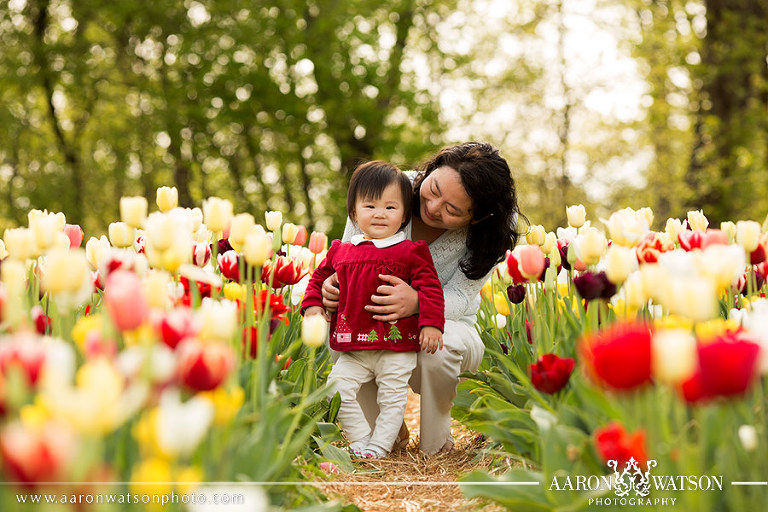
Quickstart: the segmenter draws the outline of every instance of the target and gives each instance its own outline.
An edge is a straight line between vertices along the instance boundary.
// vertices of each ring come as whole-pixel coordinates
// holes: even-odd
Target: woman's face
[[[459,173],[454,168],[443,166],[436,169],[425,178],[420,187],[420,218],[426,225],[435,228],[448,230],[462,228],[470,224],[472,217],[472,201],[461,182]]]

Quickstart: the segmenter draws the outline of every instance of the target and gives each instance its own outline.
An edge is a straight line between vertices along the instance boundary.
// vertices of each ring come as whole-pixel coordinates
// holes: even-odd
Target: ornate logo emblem
[[[643,473],[638,462],[633,458],[629,458],[623,471],[619,473],[618,460],[608,460],[607,465],[614,470],[614,488],[615,494],[619,497],[627,496],[633,490],[636,496],[644,497],[648,496],[650,488],[650,477],[651,469],[657,465],[656,460],[647,460],[647,470]]]

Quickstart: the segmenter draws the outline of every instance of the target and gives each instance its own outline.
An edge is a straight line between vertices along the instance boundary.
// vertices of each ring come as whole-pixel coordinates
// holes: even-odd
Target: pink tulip
[[[121,331],[131,330],[140,326],[147,317],[149,311],[147,302],[145,298],[141,281],[135,273],[125,270],[117,270],[109,274],[105,288],[104,299],[107,307],[117,328]]]
[[[65,224],[63,230],[65,234],[69,237],[70,241],[70,248],[78,248],[82,243],[84,237],[84,233],[82,229],[79,225],[73,224]]]
[[[327,246],[328,239],[326,234],[322,232],[313,232],[310,236],[308,248],[313,254],[318,254],[325,250]]]
[[[302,246],[307,242],[307,228],[303,225],[297,225],[298,231],[296,236],[293,242],[293,245]]]
[[[529,280],[536,280],[541,274],[544,269],[545,263],[545,256],[538,245],[524,245],[519,250],[517,255],[518,261],[518,266],[521,274]]]
[[[201,343],[197,338],[188,338],[177,347],[179,378],[185,386],[195,391],[207,391],[215,389],[226,379],[235,363],[233,351],[228,344],[220,342]]]
[[[703,241],[702,248],[717,244],[728,245],[729,241],[727,233],[719,229],[707,229],[704,235],[704,239]]]

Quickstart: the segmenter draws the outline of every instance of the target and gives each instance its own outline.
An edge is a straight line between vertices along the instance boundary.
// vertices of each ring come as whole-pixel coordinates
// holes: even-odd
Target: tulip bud
[[[285,223],[282,228],[282,239],[284,243],[289,244],[293,244],[298,234],[298,226],[292,223]]]
[[[265,216],[266,226],[268,230],[273,231],[273,232],[279,229],[283,221],[282,216],[282,212],[278,211],[266,211]]]
[[[545,237],[545,239],[541,247],[543,253],[547,255],[551,253],[556,246],[557,238],[554,232],[548,232]]]
[[[6,229],[4,233],[4,240],[9,258],[18,261],[23,261],[32,256],[36,246],[32,232],[26,228],[13,228],[11,229]]]
[[[691,211],[687,212],[687,217],[688,223],[692,230],[697,231],[705,232],[709,224],[709,222],[703,213],[703,210],[699,210],[695,211]]]
[[[640,309],[648,303],[648,297],[645,293],[641,274],[638,271],[629,275],[622,286],[622,292],[627,305],[630,309]]]
[[[241,252],[245,241],[246,236],[255,226],[255,219],[250,213],[242,213],[232,217],[230,225],[229,240],[230,244],[236,251]]]
[[[210,246],[208,243],[196,242],[193,245],[193,252],[192,261],[196,266],[200,267],[204,267],[209,262],[212,254]]]
[[[254,230],[246,236],[243,249],[244,255],[247,263],[252,266],[259,267],[263,265],[265,261],[269,258],[271,250],[271,241],[268,235],[257,230]]]
[[[144,295],[147,299],[149,307],[160,309],[165,309],[170,305],[169,294],[169,286],[171,282],[170,276],[167,272],[156,270],[150,270],[143,279]]]
[[[164,251],[170,248],[173,242],[177,227],[171,215],[163,213],[155,212],[146,219],[146,228],[144,232],[145,240],[145,244],[151,245],[152,250],[159,251]]]
[[[645,218],[649,227],[653,224],[654,215],[652,209],[649,207],[644,207],[637,210],[637,214],[640,215]]]
[[[82,243],[84,237],[84,233],[82,229],[79,225],[66,224],[63,231],[68,237],[70,241],[70,248],[78,248]]]
[[[319,347],[324,343],[328,333],[328,324],[323,315],[310,315],[312,316],[302,318],[302,339],[304,344],[310,348]]]
[[[204,222],[209,229],[214,232],[220,232],[228,229],[233,215],[233,206],[230,201],[216,197],[211,197],[203,201],[203,205],[202,209]]]
[[[721,231],[727,234],[728,239],[728,243],[732,243],[735,241],[736,233],[736,224],[731,221],[722,221],[720,227]]]
[[[500,292],[496,292],[493,296],[493,300],[494,306],[498,314],[504,315],[506,316],[510,314],[510,308],[506,297]]]
[[[598,262],[605,252],[607,245],[607,241],[604,234],[596,228],[583,228],[582,233],[577,238],[576,244],[577,257],[587,265],[592,265]]]
[[[631,247],[637,244],[643,238],[650,228],[647,217],[641,212],[635,211],[630,208],[625,208],[611,214],[608,220],[602,220],[607,227],[611,238],[614,242],[627,247]]]
[[[569,226],[576,228],[579,228],[583,226],[586,220],[586,212],[585,207],[581,204],[566,207],[566,213],[568,221]]]
[[[156,203],[161,212],[166,212],[178,206],[178,192],[176,187],[170,187],[164,186],[158,188],[156,192]]]
[[[327,248],[327,244],[328,240],[326,234],[322,232],[315,232],[317,231],[311,233],[308,247],[310,251],[314,254],[318,254],[322,252]]]
[[[529,280],[537,280],[544,269],[545,263],[545,257],[538,245],[527,245],[520,247],[516,255],[518,260],[518,267],[522,275]]]
[[[45,213],[37,215],[31,215],[30,211],[29,222],[29,228],[32,233],[39,252],[43,252],[53,246],[55,241],[55,235],[59,230],[59,222],[55,215]]]
[[[297,234],[292,243],[295,245],[302,246],[307,242],[307,236],[308,236],[306,227],[303,225],[297,225]]]
[[[676,314],[697,322],[709,320],[715,317],[718,312],[718,304],[715,284],[709,278],[693,277],[671,279],[664,283],[665,289],[661,298],[661,304],[667,308],[671,314]]]
[[[673,218],[668,218],[665,227],[665,233],[667,233],[673,241],[677,241],[680,233],[682,231],[686,228],[679,219]]]
[[[736,224],[736,242],[744,248],[747,253],[750,253],[757,248],[759,242],[761,231],[761,225],[755,221],[738,221]]]
[[[750,425],[741,425],[738,430],[738,434],[740,441],[746,452],[753,452],[757,448],[758,444],[758,437],[757,432],[754,426]]]
[[[202,300],[201,307],[197,310],[197,314],[200,319],[201,325],[199,336],[200,340],[211,340],[230,341],[235,333],[237,322],[237,307],[236,303],[226,300],[215,300],[207,297]]]
[[[610,281],[617,284],[624,282],[629,275],[638,268],[638,263],[635,251],[630,248],[623,247],[618,245],[612,245],[607,251],[605,256],[606,274]]]
[[[528,244],[533,245],[538,245],[540,246],[544,244],[546,236],[546,232],[543,226],[539,225],[531,225],[526,235],[526,240]]]
[[[671,384],[682,383],[692,376],[697,367],[698,361],[696,340],[690,330],[678,329],[669,329],[655,332],[651,340],[652,370],[654,376],[658,381]]]
[[[519,285],[512,285],[508,286],[507,290],[507,294],[510,300],[514,304],[520,304],[524,300],[526,293],[525,285],[521,284]]]
[[[134,228],[123,222],[115,222],[109,224],[108,229],[109,240],[113,246],[123,248],[132,246],[134,239]]]
[[[120,206],[121,220],[134,228],[142,228],[147,215],[148,205],[146,198],[139,196],[135,196],[133,197],[121,197],[120,202]]]
[[[141,325],[148,315],[148,307],[141,281],[135,273],[125,270],[116,270],[109,275],[104,294],[104,300],[116,327],[121,331],[125,331],[135,329]]]

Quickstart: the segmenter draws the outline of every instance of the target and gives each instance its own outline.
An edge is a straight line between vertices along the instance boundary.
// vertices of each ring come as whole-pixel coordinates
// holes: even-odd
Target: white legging
[[[440,450],[448,440],[452,440],[450,427],[451,417],[450,413],[456,393],[460,372],[477,370],[482,359],[484,347],[475,327],[474,317],[465,317],[460,320],[446,320],[443,338],[444,346],[434,354],[418,352],[417,364],[409,383],[413,391],[421,395],[420,406],[420,449],[427,454],[433,454]],[[377,401],[378,390],[375,382],[371,381],[362,386],[357,396],[358,401],[372,430],[379,412]],[[339,354],[331,349],[332,359],[336,360]]]

